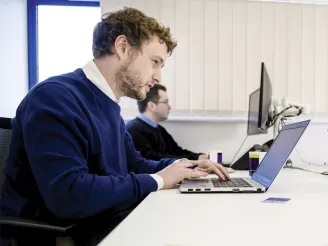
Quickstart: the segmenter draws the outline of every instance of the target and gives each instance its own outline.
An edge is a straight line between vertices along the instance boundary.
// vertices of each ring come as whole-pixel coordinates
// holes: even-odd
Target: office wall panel
[[[168,59],[162,75],[162,83],[167,86],[173,114],[178,115],[211,115],[247,112],[248,104],[248,95],[258,87],[260,82],[260,63],[264,60],[273,84],[273,95],[276,100],[287,96],[290,100],[311,105],[313,112],[319,115],[328,115],[328,6],[311,4],[265,2],[261,1],[223,0],[132,0],[101,1],[102,13],[107,12],[126,5],[138,8],[157,18],[164,24],[170,26],[175,37],[178,41],[178,46],[172,56]],[[122,109],[131,112],[136,111],[135,102],[130,103],[124,98]]]

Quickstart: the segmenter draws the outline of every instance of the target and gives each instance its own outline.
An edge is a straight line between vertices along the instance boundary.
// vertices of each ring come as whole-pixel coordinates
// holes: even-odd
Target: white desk
[[[181,194],[177,189],[155,192],[151,194],[119,225],[98,245],[102,246],[178,246],[237,245],[266,246],[270,245],[307,246],[328,246],[328,176],[288,169],[283,169],[268,191],[262,194]],[[284,204],[261,203],[268,197],[287,197],[292,199]],[[247,172],[236,172],[232,176],[247,175]]]

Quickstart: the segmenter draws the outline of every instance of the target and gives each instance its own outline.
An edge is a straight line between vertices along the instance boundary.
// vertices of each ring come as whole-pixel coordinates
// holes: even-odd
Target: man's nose
[[[153,81],[156,83],[161,83],[161,72],[158,68],[156,71],[155,69],[155,72],[153,76]]]

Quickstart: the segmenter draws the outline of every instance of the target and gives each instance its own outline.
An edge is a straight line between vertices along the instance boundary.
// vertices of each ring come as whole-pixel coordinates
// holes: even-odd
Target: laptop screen
[[[304,121],[284,126],[273,143],[271,147],[263,159],[261,163],[258,167],[252,178],[253,179],[267,188],[271,185],[273,181],[281,169],[284,165],[300,138],[311,120]]]

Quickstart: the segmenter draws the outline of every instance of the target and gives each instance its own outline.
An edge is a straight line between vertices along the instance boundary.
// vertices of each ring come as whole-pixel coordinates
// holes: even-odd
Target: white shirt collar
[[[88,62],[82,69],[88,79],[92,82],[105,94],[109,97],[109,98],[118,103],[119,101],[115,96],[112,90],[103,76],[96,65],[93,60],[92,60]]]

